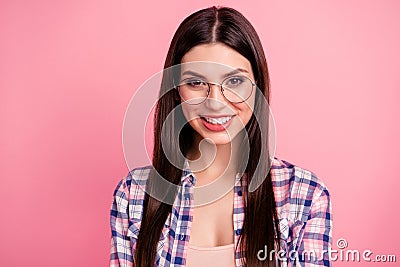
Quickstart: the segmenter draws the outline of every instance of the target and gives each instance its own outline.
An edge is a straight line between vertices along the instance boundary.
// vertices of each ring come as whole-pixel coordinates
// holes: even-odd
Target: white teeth
[[[231,120],[232,116],[230,116],[228,117],[214,118],[204,117],[206,121],[212,124],[224,124],[230,120]]]

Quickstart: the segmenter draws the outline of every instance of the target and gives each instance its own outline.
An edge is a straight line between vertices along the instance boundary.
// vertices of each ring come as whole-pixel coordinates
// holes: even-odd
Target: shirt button
[[[236,232],[237,235],[240,235],[241,233],[241,229],[237,229]]]
[[[237,193],[239,196],[242,196],[242,191],[239,190]]]

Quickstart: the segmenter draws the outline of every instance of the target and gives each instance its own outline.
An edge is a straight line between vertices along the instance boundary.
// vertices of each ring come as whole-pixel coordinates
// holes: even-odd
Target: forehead
[[[211,44],[203,44],[194,47],[187,52],[182,59],[181,63],[181,73],[187,71],[191,71],[199,73],[207,77],[219,78],[227,73],[231,72],[238,69],[247,72],[248,77],[253,77],[253,74],[250,62],[238,52],[231,48],[223,44],[217,43]]]

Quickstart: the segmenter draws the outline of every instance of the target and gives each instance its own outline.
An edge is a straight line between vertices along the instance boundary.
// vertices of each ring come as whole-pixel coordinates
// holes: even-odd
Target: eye
[[[199,79],[190,79],[186,81],[185,80],[185,84],[189,86],[194,88],[203,87],[207,86],[206,82],[203,81]]]
[[[226,86],[230,88],[239,86],[241,84],[245,81],[244,80],[242,77],[236,76],[235,77],[231,77],[224,81],[226,82],[224,82],[225,86]]]

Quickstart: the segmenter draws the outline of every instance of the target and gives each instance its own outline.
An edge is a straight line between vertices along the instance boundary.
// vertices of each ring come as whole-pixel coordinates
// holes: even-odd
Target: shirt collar
[[[190,168],[189,164],[189,160],[185,158],[183,169],[181,180],[182,184],[185,181],[189,182],[194,185],[196,184],[196,179]]]
[[[191,170],[189,164],[189,160],[186,158],[185,158],[181,180],[182,184],[184,181],[189,182],[193,185],[197,184],[196,183],[196,178],[192,171]],[[243,174],[237,173],[235,177],[235,181],[237,182],[242,178]]]

